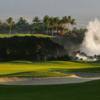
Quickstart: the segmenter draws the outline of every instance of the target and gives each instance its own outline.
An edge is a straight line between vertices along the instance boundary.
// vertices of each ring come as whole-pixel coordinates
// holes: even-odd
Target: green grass
[[[44,86],[0,86],[0,100],[100,100],[100,80],[96,81],[84,83],[78,84],[58,85]]]
[[[40,38],[52,38],[54,36],[43,34],[37,34],[39,33],[35,34],[20,34],[22,33],[18,34],[17,33],[15,34],[6,34],[2,33],[1,35],[0,33],[0,38],[4,38],[17,37],[23,37],[28,36],[29,37],[34,36]]]
[[[89,82],[78,84],[73,84],[59,85],[55,85],[37,86],[7,86],[1,85],[0,88],[0,100],[100,100],[100,80],[98,80],[96,81]],[[4,62],[0,63],[0,76],[7,76],[11,77],[14,76],[23,77],[21,76],[30,77],[48,77],[55,76],[53,77],[60,76],[65,76],[64,71],[69,72],[77,71],[88,72],[100,72],[100,63],[89,63],[83,62],[85,63],[80,62],[76,62],[60,61],[55,61],[41,62],[37,62],[21,61],[14,61],[12,62]]]
[[[56,72],[44,71],[31,71],[33,72],[29,71],[31,72],[21,72],[10,74],[0,75],[0,77],[32,77],[36,78],[49,77],[63,77],[68,75],[65,74],[60,72]]]
[[[46,77],[59,76],[65,76],[65,72],[69,73],[70,72],[77,72],[75,71],[84,72],[100,72],[100,63],[88,63],[76,62],[60,61],[56,61],[40,62],[33,62],[35,63],[31,62],[23,61],[18,62],[20,61],[17,61],[13,62],[4,62],[0,63],[0,76],[4,76],[2,75],[7,76],[5,75],[14,76],[33,76],[33,77],[35,76],[40,77],[38,76],[44,77],[42,76]]]

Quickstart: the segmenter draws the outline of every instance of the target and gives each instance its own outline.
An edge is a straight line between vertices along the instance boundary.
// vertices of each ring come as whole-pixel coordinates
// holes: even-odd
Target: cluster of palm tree
[[[61,18],[57,17],[53,17],[45,16],[43,19],[43,21],[45,28],[47,32],[48,33],[52,33],[52,35],[55,33],[57,33],[61,35],[62,35],[71,29],[73,25],[77,24],[76,23],[75,19],[74,19],[70,16],[65,16]]]
[[[21,17],[19,19],[16,23],[12,17],[10,17],[4,22],[0,21],[0,32],[3,33],[10,33],[8,34],[15,33],[36,33],[38,32],[45,33],[49,34],[54,35],[55,33],[61,35],[65,34],[67,32],[72,29],[73,25],[77,24],[76,23],[76,20],[70,16],[65,16],[61,18],[57,17],[52,17],[47,15],[45,16],[44,16],[42,20],[37,16],[33,18],[32,23],[29,23],[25,18]]]

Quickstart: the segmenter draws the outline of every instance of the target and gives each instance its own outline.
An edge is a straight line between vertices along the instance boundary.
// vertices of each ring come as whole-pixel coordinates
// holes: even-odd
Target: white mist
[[[87,27],[87,30],[89,30],[85,33],[85,37],[81,47],[81,51],[85,53],[90,56],[99,55],[100,55],[100,21],[97,19],[93,20],[95,21],[91,21]]]

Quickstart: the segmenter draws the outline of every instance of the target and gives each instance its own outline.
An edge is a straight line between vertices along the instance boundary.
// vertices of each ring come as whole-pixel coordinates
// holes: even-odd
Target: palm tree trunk
[[[13,33],[12,32],[12,26],[9,26],[9,34]]]

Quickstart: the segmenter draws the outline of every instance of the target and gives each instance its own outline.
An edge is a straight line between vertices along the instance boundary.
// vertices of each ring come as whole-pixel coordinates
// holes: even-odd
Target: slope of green
[[[0,73],[1,77],[3,75],[10,75],[8,74],[14,75],[14,73],[18,76],[16,73],[18,73],[23,76],[23,72],[25,77],[26,72],[28,75],[29,76],[35,75],[36,76],[36,74],[40,76],[41,76],[45,75],[44,76],[48,75],[49,77],[49,75],[53,76],[53,75],[55,76],[56,75],[60,76],[59,75],[63,76],[61,75],[65,75],[64,72],[64,71],[69,72],[83,71],[96,72],[100,72],[100,63],[88,63],[76,62],[60,61],[56,61],[40,62],[28,62],[22,61],[24,62],[12,62],[0,63]],[[34,73],[35,71],[35,74]]]
[[[68,75],[65,74],[60,72],[54,71],[53,72],[47,71],[43,71],[37,70],[39,71],[34,71],[30,72],[32,71],[28,72],[24,72],[12,73],[13,74],[9,73],[11,74],[0,75],[0,77],[25,77],[30,78],[28,77],[36,78],[49,77],[63,77]]]
[[[100,100],[100,80],[96,81],[90,82],[79,84],[73,84],[63,85],[59,85],[43,86],[0,86],[0,100]]]

